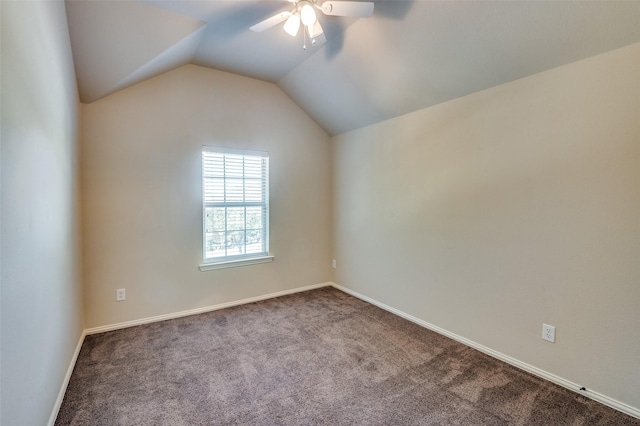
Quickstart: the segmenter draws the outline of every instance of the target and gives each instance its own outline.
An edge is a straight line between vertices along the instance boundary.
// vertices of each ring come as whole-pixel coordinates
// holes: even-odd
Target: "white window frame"
[[[203,262],[199,267],[200,271],[205,271],[224,268],[235,267],[253,264],[270,262],[274,259],[269,253],[269,156],[267,152],[225,148],[203,145],[201,157],[202,211],[202,256]],[[227,208],[234,207],[254,207],[259,206],[264,208],[263,221],[263,251],[259,253],[207,257],[206,208],[217,207]],[[262,202],[231,201],[226,201],[226,191],[223,201],[207,201],[205,195],[205,179],[212,177],[205,175],[205,154],[209,152],[225,155],[230,154],[235,156],[262,157],[264,170],[262,172]],[[245,170],[243,165],[243,195],[244,189]],[[223,168],[226,177],[226,163]]]

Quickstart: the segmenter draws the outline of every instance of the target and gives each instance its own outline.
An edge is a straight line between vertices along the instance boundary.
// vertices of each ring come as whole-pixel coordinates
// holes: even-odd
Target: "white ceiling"
[[[291,6],[285,1],[239,0],[224,1],[158,0],[66,0],[68,22],[81,101],[89,103],[121,89],[187,63],[191,63],[273,82],[279,86],[332,136],[341,133],[433,105],[490,87],[640,41],[640,1],[433,1],[377,0],[372,18],[360,19],[320,16],[328,42],[302,50],[302,36],[293,39],[278,26],[261,33],[250,32],[249,26]]]

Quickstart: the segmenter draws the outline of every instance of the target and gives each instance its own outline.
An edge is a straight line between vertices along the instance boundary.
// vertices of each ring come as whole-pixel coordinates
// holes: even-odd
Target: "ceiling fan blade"
[[[325,1],[321,6],[321,10],[327,15],[337,16],[358,17],[364,18],[372,15],[374,8],[374,3],[372,2],[335,1]]]
[[[261,32],[279,24],[280,23],[285,21],[291,16],[291,12],[285,11],[264,20],[250,27],[251,30],[257,32]]]

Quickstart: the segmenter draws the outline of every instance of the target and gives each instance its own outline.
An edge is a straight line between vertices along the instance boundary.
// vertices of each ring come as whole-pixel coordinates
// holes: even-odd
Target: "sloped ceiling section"
[[[338,134],[401,115],[640,41],[640,2],[588,2],[560,1],[472,2],[418,1],[404,4],[405,10],[390,2],[376,4],[377,19],[360,20],[351,27],[343,45],[336,55],[315,54],[277,83],[283,90],[332,135]]]
[[[145,0],[150,4],[207,22],[208,25],[192,61],[194,64],[243,75],[271,82],[277,82],[321,47],[308,44],[308,49],[304,51],[302,36],[293,39],[282,30],[282,24],[262,33],[250,32],[249,27],[279,12],[292,9],[291,4],[287,0],[271,1],[256,1],[246,0],[224,1],[217,0],[189,1]],[[344,29],[353,23],[355,19],[333,17],[322,22],[326,36],[330,40],[340,36]]]
[[[68,21],[76,74],[81,102],[90,103],[115,91],[176,67],[190,62],[199,41],[200,30],[206,23],[192,18],[176,14],[142,3],[126,1],[67,1],[66,5]],[[148,66],[153,61],[154,67]]]
[[[81,102],[89,103],[125,87],[187,63],[218,69],[275,83],[332,136],[533,74],[640,41],[640,2],[582,1],[431,1],[377,0],[372,18],[357,19],[320,16],[327,40],[324,45],[302,49],[302,37],[289,37],[279,26],[261,33],[249,31],[250,26],[278,12],[290,9],[292,4],[284,0],[144,0],[66,0],[68,20]]]

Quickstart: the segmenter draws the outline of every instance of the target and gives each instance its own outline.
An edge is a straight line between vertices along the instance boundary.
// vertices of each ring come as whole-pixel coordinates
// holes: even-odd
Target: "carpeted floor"
[[[203,314],[89,336],[85,339],[55,425],[276,425],[507,425],[640,425],[640,421],[531,375],[332,288],[316,290]]]

